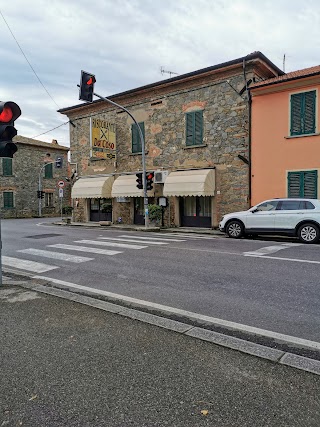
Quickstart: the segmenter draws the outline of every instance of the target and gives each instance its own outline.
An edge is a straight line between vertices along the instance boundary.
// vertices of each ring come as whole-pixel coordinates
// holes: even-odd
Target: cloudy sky
[[[22,114],[15,124],[19,135],[50,142],[53,138],[63,145],[69,146],[69,125],[62,125],[67,121],[67,117],[57,113],[58,109],[78,104],[78,86],[81,69],[96,74],[95,92],[106,96],[165,79],[171,75],[161,73],[160,69],[182,74],[241,57],[258,50],[264,54],[282,70],[285,53],[285,72],[320,65],[320,0],[110,0],[97,0],[89,2],[82,0],[13,0],[0,3],[0,59],[0,101],[13,101],[20,105]],[[44,133],[58,126],[49,133]]]

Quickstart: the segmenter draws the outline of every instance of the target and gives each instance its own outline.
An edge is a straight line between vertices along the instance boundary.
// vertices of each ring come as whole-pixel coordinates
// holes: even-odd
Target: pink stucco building
[[[320,198],[320,150],[319,111],[320,65],[289,73],[256,83],[250,88],[252,98],[251,153],[251,206],[269,198],[284,197],[297,197]]]

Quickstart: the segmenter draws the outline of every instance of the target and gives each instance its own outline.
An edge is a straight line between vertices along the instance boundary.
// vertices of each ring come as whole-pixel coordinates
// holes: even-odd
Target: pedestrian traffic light
[[[96,82],[95,76],[82,70],[81,73],[80,85],[79,94],[79,99],[85,101],[89,102],[93,102],[94,83]]]
[[[143,189],[143,175],[142,173],[138,173],[136,174],[137,180],[136,179],[137,184],[138,185],[136,185],[138,189]]]
[[[63,159],[62,157],[57,157],[55,161],[55,164],[56,168],[60,168],[62,167]]]
[[[154,172],[147,172],[146,179],[146,189],[149,191],[153,189],[153,184]]]
[[[17,136],[17,131],[14,127],[14,121],[21,115],[21,111],[19,106],[15,103],[10,101],[8,102],[4,102],[0,101],[0,157],[4,157],[13,158],[13,154],[17,151],[17,145],[11,140],[16,134]]]

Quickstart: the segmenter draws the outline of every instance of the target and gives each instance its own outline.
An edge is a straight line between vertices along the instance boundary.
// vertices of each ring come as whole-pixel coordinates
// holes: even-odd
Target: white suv
[[[265,201],[253,207],[246,211],[232,213],[224,215],[219,225],[220,231],[225,232],[229,237],[236,238],[240,238],[247,234],[272,234],[292,236],[297,236],[303,243],[314,243],[318,241],[320,236],[320,200],[315,199],[295,198],[286,198],[282,199],[273,199]]]

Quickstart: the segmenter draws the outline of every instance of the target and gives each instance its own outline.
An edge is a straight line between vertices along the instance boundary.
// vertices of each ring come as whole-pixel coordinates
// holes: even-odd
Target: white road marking
[[[60,268],[56,266],[51,266],[46,264],[15,258],[6,256],[2,256],[2,264],[8,266],[28,271],[31,271],[35,273],[42,273],[55,269]]]
[[[98,237],[98,239],[100,239],[110,241],[114,241],[127,242],[144,244],[159,245],[165,245],[169,244],[167,242],[149,241],[145,241],[135,240],[140,238],[132,238],[128,239],[124,238],[118,238],[102,237]]]
[[[106,255],[110,255],[110,256],[122,253],[124,253],[120,251],[116,251],[98,248],[87,247],[83,246],[79,246],[63,244],[55,244],[51,245],[47,245],[48,247],[52,247],[56,248],[69,250],[74,251],[78,251],[82,252],[99,254]]]
[[[19,252],[34,255],[60,260],[67,261],[67,262],[80,263],[93,260],[94,258],[79,256],[63,253],[30,248],[26,249],[16,251]]]
[[[216,238],[213,236],[211,237],[203,235],[195,235],[191,233],[166,233],[166,235],[176,237],[181,236],[182,238],[199,239],[207,239],[212,240]]]
[[[91,240],[78,240],[80,241],[75,241],[75,243],[82,243],[95,245],[106,246],[110,246],[123,248],[132,249],[140,249],[147,248],[147,246],[132,245],[128,244],[123,244],[112,242],[101,241]]]
[[[306,260],[290,258],[280,257],[264,256],[258,255],[254,255],[248,254],[244,256],[253,257],[254,257],[262,259],[267,259],[278,260],[296,262],[305,263],[316,264],[320,264],[320,261]]]
[[[130,238],[145,240],[153,240],[166,241],[171,242],[169,241],[180,242],[184,242],[187,240],[177,239],[166,238],[158,237],[151,237],[137,236],[133,236],[135,237],[128,235],[122,235],[119,237]]]
[[[300,244],[289,243],[287,244],[276,245],[264,247],[257,250],[253,251],[244,252],[243,255],[248,256],[262,256],[269,255],[269,254],[277,252],[284,249],[288,249],[289,247],[296,246],[300,246]]]

